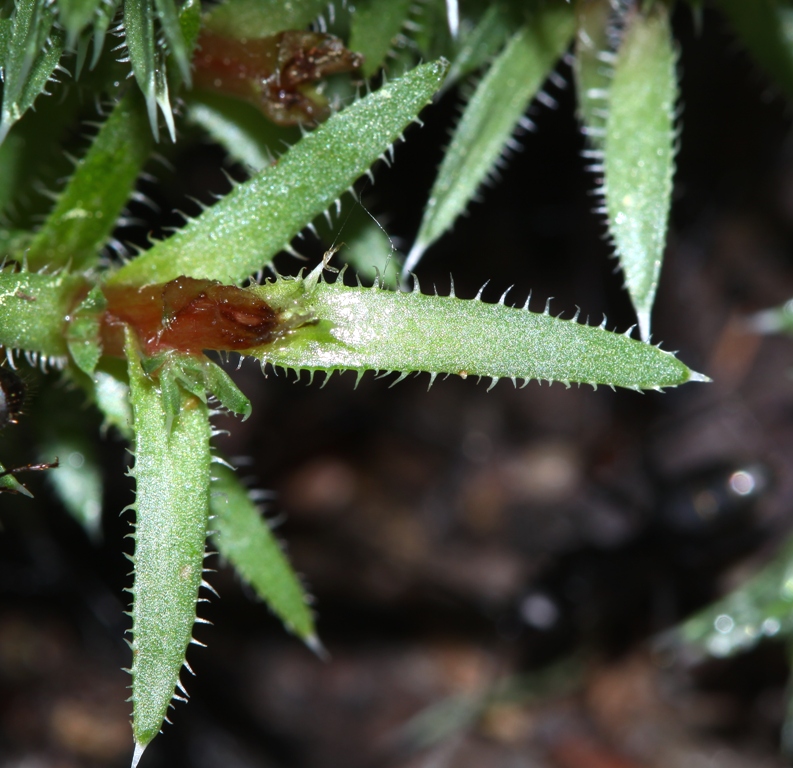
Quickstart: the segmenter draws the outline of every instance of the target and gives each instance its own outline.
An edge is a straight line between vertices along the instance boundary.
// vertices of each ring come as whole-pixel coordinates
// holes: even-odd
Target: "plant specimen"
[[[203,9],[197,0],[18,0],[0,5],[0,64],[4,75],[0,124],[0,245],[4,258],[0,279],[0,341],[13,368],[22,358],[53,370],[81,391],[134,449],[132,632],[132,701],[136,764],[162,724],[180,682],[202,588],[207,537],[297,636],[321,651],[304,590],[242,484],[212,448],[212,416],[219,408],[247,418],[252,405],[218,361],[230,353],[309,378],[341,371],[394,373],[396,382],[413,373],[501,379],[657,390],[707,378],[651,342],[651,315],[665,247],[678,135],[676,49],[669,21],[673,3],[539,0],[490,4],[426,1],[412,41],[394,49],[405,23],[415,28],[411,3],[371,0],[332,9],[317,1],[232,0]],[[557,67],[570,51],[580,113],[601,205],[637,319],[638,337],[570,319],[507,304],[506,292],[496,304],[425,293],[413,271],[493,176],[526,127],[528,104],[552,100],[542,85],[560,77]],[[314,268],[275,274],[271,264],[318,217],[342,210],[342,196],[381,159],[390,163],[394,145],[436,95],[480,71],[437,173],[414,244],[399,262],[402,289],[395,290],[385,271],[369,286],[348,277],[361,263],[340,274],[331,266],[332,251]],[[157,149],[178,145],[190,125],[249,167],[251,176],[168,236],[131,253],[118,241],[125,211],[144,166]],[[43,162],[34,149],[38,140],[57,146],[74,123],[92,111],[96,99],[100,115],[90,115],[97,131],[60,187],[61,163]],[[738,21],[747,16],[780,37],[784,12],[767,2],[748,8],[737,0],[721,3]],[[53,205],[30,201],[34,176],[55,191]],[[768,69],[789,71],[787,48],[777,57],[760,42]],[[2,487],[13,487],[16,469],[1,471]],[[15,411],[10,384],[3,384],[9,418]],[[50,88],[61,101],[41,97]]]

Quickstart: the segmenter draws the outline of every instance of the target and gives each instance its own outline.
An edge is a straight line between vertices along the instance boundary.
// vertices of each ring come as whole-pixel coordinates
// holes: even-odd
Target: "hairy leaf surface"
[[[143,165],[148,158],[152,147],[151,134],[146,125],[146,114],[140,95],[133,90],[115,107],[83,159],[78,162],[74,173],[51,213],[35,237],[26,255],[30,269],[67,267],[75,272],[97,265],[101,249],[114,229],[119,215],[129,198]]]
[[[169,51],[175,59],[184,83],[189,87],[191,80],[190,61],[192,50],[192,45],[185,37],[174,0],[155,0],[155,8]]]
[[[495,57],[509,37],[514,27],[511,16],[506,7],[500,4],[493,4],[488,7],[472,30],[462,29],[456,54],[452,61],[445,87],[449,87],[466,75],[472,73]]]
[[[681,625],[680,635],[684,640],[701,646],[713,656],[724,657],[751,649],[764,638],[773,637],[781,633],[787,636],[793,632],[793,544],[788,541],[785,547],[774,560],[730,594],[701,611]]]
[[[64,46],[64,32],[54,26],[54,7],[45,0],[20,0],[16,3],[10,33],[3,63],[3,96],[0,111],[0,143],[4,140],[11,126],[31,107],[37,96],[46,90],[46,86],[58,63]]]
[[[412,0],[363,0],[363,2],[357,1],[355,5],[355,12],[352,16],[349,49],[364,55],[363,74],[369,78],[383,65],[392,45],[393,40],[399,32],[408,15]]]
[[[270,607],[284,624],[311,647],[318,647],[313,618],[304,589],[266,521],[251,499],[248,491],[239,481],[235,473],[227,467],[218,466],[213,469],[211,509],[215,531],[213,540],[221,555],[229,561],[240,575]]]
[[[418,67],[400,79],[391,82],[332,117],[289,149],[277,162],[246,182],[238,185],[226,197],[189,222],[170,238],[161,242],[119,270],[110,282],[138,284],[165,282],[182,275],[238,283],[269,263],[307,223],[323,212],[388,149],[431,98],[442,82],[447,66],[443,60]]]
[[[158,106],[162,113],[172,140],[176,141],[175,126],[170,101],[165,48],[157,42],[155,23],[155,18],[160,17],[159,0],[125,0],[124,11],[125,38],[133,73],[145,99],[151,130],[155,139],[159,142]],[[162,0],[162,2],[173,5],[172,0]],[[186,45],[182,35],[181,43]]]
[[[261,171],[273,162],[274,154],[272,147],[282,147],[283,138],[298,130],[277,126],[265,118],[259,110],[240,100],[207,92],[200,93],[192,92],[187,101],[187,119],[205,130],[211,138],[222,146],[232,159],[245,165],[253,172]]]
[[[612,11],[610,0],[579,0],[576,6],[576,54],[573,67],[576,82],[578,115],[593,147],[602,148],[605,137],[609,90],[613,75],[613,58],[608,33],[609,18]]]
[[[66,355],[68,350],[64,333],[66,318],[74,303],[76,295],[84,285],[84,278],[66,274],[50,275],[6,270],[0,272],[0,346],[12,349],[22,349],[44,355],[57,357]]]
[[[145,747],[159,732],[179,679],[195,621],[199,587],[202,581],[204,551],[208,520],[210,479],[209,418],[206,404],[192,395],[184,395],[178,417],[168,419],[157,386],[143,372],[135,344],[128,332],[126,350],[129,367],[131,401],[134,415],[135,463],[130,473],[136,480],[134,559],[132,669],[133,730],[136,746],[136,763]]]
[[[94,18],[92,41],[93,45],[90,67],[94,68],[98,62],[103,49],[106,36],[111,23],[115,16],[120,0],[104,0],[100,5],[97,13]]]
[[[322,282],[312,285],[313,276],[302,280],[283,279],[252,289],[276,306],[298,306],[316,322],[294,331],[284,342],[253,351],[253,355],[263,362],[295,369],[319,370],[394,371],[404,374],[420,371],[483,377],[603,384],[638,389],[659,388],[707,378],[693,372],[670,353],[631,338],[596,327],[503,305],[418,293],[396,293],[376,288],[355,288]]]
[[[645,341],[650,339],[650,315],[656,292],[665,246],[674,172],[675,132],[674,124],[677,93],[675,66],[676,55],[670,29],[668,9],[664,3],[656,3],[647,15],[636,12],[630,20],[617,56],[610,95],[604,147],[605,191],[609,228],[625,279],[625,283],[637,314],[641,336]]]
[[[103,0],[58,0],[58,18],[66,32],[66,47],[71,49],[75,47],[78,37],[84,28],[88,26],[99,11]]]

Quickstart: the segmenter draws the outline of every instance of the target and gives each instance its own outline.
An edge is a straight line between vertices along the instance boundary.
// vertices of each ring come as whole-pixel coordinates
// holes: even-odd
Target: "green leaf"
[[[493,378],[493,384],[500,378],[605,384],[635,389],[657,389],[693,381],[707,381],[705,376],[693,372],[668,352],[620,334],[539,313],[480,301],[412,293],[395,293],[377,288],[354,288],[322,282],[316,283],[317,269],[306,278],[282,279],[251,289],[275,307],[296,307],[316,321],[295,330],[280,343],[259,348],[251,353],[264,363],[301,370],[330,372],[337,370],[400,372],[400,378],[417,371]]]
[[[265,37],[287,29],[303,29],[328,7],[327,0],[256,0],[228,0],[213,8],[205,17],[205,26],[217,34],[233,38],[256,38]]]
[[[0,145],[0,212],[4,212],[15,197],[22,180],[24,172],[24,154],[25,142],[24,138],[14,132]]]
[[[133,766],[137,763],[145,747],[159,732],[179,679],[195,621],[199,587],[202,583],[203,561],[208,521],[211,455],[209,447],[210,429],[207,406],[192,395],[183,395],[180,412],[168,429],[166,416],[157,387],[143,372],[132,336],[128,331],[126,350],[129,366],[131,400],[134,413],[135,463],[130,473],[136,480],[134,559],[132,669],[133,732],[136,746]]]
[[[788,300],[786,303],[780,306],[755,313],[750,319],[750,323],[751,329],[759,333],[784,333],[788,335],[793,335],[793,300]]]
[[[65,335],[70,354],[78,368],[89,375],[93,374],[100,359],[102,352],[100,337],[102,316],[107,304],[104,295],[98,286],[94,286],[76,308],[69,315],[69,323]]]
[[[202,21],[201,4],[200,0],[184,0],[178,12],[178,21],[184,42],[187,59],[187,76],[182,75],[182,79],[185,85],[190,86],[191,82],[191,63],[194,50],[201,29]],[[181,63],[179,66],[181,72]]]
[[[187,99],[186,117],[189,122],[199,126],[216,142],[222,146],[232,159],[247,166],[253,171],[261,171],[274,162],[272,148],[283,146],[284,137],[297,132],[297,129],[287,129],[277,126],[254,107],[238,99],[205,92],[198,93],[194,91]]]
[[[406,260],[403,271],[408,271],[415,267],[428,247],[452,226],[459,215],[463,213],[481,185],[493,171],[531,100],[537,93],[548,74],[567,46],[573,33],[573,16],[568,6],[557,4],[545,6],[539,10],[532,20],[515,33],[480,83],[467,105],[446,152],[427,204],[417,238]]]
[[[103,430],[113,426],[124,437],[129,440],[133,440],[132,423],[132,413],[129,394],[129,385],[122,379],[121,372],[100,369],[94,371],[90,386],[83,387],[90,392],[93,401],[104,417]],[[113,360],[112,365],[120,361]]]
[[[66,33],[66,47],[71,50],[75,48],[78,37],[85,27],[89,25],[100,10],[103,0],[58,0],[58,18]]]
[[[3,64],[3,98],[0,110],[0,143],[4,140],[13,124],[18,121],[40,93],[45,92],[46,86],[59,62],[64,43],[63,31],[54,27],[54,7],[46,0],[19,0],[15,7],[11,32]]]
[[[713,656],[723,657],[749,650],[764,638],[793,635],[793,542],[789,540],[770,563],[724,598],[710,605],[685,622],[676,633],[685,641],[700,646]]]
[[[0,475],[0,489],[5,489],[5,492],[10,492],[23,495],[33,499],[33,494],[21,483],[17,480],[13,474],[6,474],[4,475]],[[0,474],[6,469],[4,465],[0,464]]]
[[[609,228],[625,279],[625,283],[637,314],[641,336],[645,341],[650,339],[650,315],[655,296],[665,247],[674,169],[675,139],[675,110],[677,95],[675,66],[676,56],[669,23],[668,8],[657,2],[648,16],[636,12],[630,20],[617,56],[611,89],[604,150],[604,188]]]
[[[729,19],[732,27],[743,43],[761,66],[777,83],[789,98],[793,98],[793,15],[790,8],[776,0],[752,0],[751,4],[742,0],[719,0],[718,5],[722,8]]]
[[[344,237],[349,239],[349,243],[344,245],[339,255],[344,261],[352,267],[356,275],[369,284],[377,280],[388,289],[396,289],[399,279],[400,255],[394,252],[392,243],[387,235],[362,207],[356,204],[356,208],[351,211],[345,219]]]
[[[349,49],[365,56],[362,71],[365,77],[370,77],[379,70],[391,48],[393,40],[399,32],[408,16],[412,0],[356,0],[355,11],[352,15]]]
[[[48,473],[48,479],[56,494],[68,512],[83,528],[88,536],[96,542],[100,537],[103,487],[101,470],[94,446],[75,418],[59,419],[50,423],[47,433],[42,439],[38,459],[43,462],[52,461],[56,455],[59,459],[58,469]],[[77,417],[81,416],[80,412],[72,412]]]
[[[12,230],[0,229],[0,260],[10,257],[13,261],[15,256],[21,256],[31,239],[31,234],[24,230]],[[0,154],[2,154],[2,148],[0,148]]]
[[[163,49],[157,44],[154,25],[155,17],[154,0],[125,0],[124,9],[124,21],[126,32],[126,41],[133,73],[145,98],[149,121],[155,140],[159,141],[159,124],[157,114],[157,106],[162,112],[172,138],[175,142],[175,129],[169,98],[165,55]]]
[[[443,60],[421,66],[353,104],[331,118],[292,147],[273,165],[246,182],[238,185],[224,198],[175,233],[120,269],[110,280],[111,284],[139,284],[166,282],[182,275],[232,282],[240,282],[269,263],[307,223],[323,212],[388,149],[431,98],[442,82],[448,64]]]
[[[12,349],[21,349],[46,356],[64,357],[68,351],[64,333],[65,319],[73,306],[80,291],[86,287],[83,277],[62,273],[53,275],[5,270],[0,273],[0,346]]]
[[[448,88],[466,75],[472,73],[493,59],[503,47],[514,28],[512,15],[504,5],[497,3],[489,6],[473,28],[469,31],[462,27],[457,52],[453,58],[445,85]]]
[[[231,563],[244,581],[252,586],[258,596],[265,601],[284,624],[314,650],[319,650],[320,646],[316,635],[313,618],[304,589],[266,521],[233,471],[222,465],[213,468],[211,508],[215,530],[213,541],[221,555]]]
[[[37,101],[34,109],[29,109],[18,123],[14,124],[0,147],[0,199],[6,203],[0,211],[4,222],[13,223],[14,228],[30,230],[28,241],[52,209],[51,190],[63,188],[63,180],[73,171],[73,163],[62,149],[74,135],[75,121],[79,119],[77,111],[85,109],[84,96],[79,94],[77,88],[65,88],[54,98],[42,98]],[[21,255],[16,259],[22,262]]]
[[[191,83],[191,74],[190,67],[191,63],[192,45],[188,44],[180,22],[180,15],[175,4],[174,0],[154,0],[157,15],[169,49],[175,60],[185,84],[189,87]],[[200,10],[195,2],[191,2],[189,7]]]
[[[0,67],[5,66],[5,62],[10,44],[14,23],[12,19],[8,18],[0,18]]]
[[[151,359],[143,364],[147,372],[157,371],[163,396],[163,405],[169,417],[178,415],[181,404],[181,388],[206,402],[206,392],[214,396],[226,409],[247,419],[251,415],[252,407],[249,400],[238,388],[231,378],[220,366],[203,356],[188,355],[175,352],[169,352]]]
[[[610,0],[580,0],[576,5],[576,43],[573,69],[576,83],[578,114],[590,142],[595,148],[602,149],[606,133],[606,119],[608,112],[608,97],[613,75],[614,54],[609,44],[608,27],[612,10]],[[602,154],[596,152],[593,157],[602,162]]]
[[[152,147],[151,135],[146,126],[146,115],[139,93],[132,91],[119,102],[103,125],[85,157],[77,163],[75,171],[51,213],[35,237],[27,253],[29,267],[34,271],[43,267],[56,268],[65,267],[73,271],[82,271],[98,263],[101,249],[111,235],[120,213],[128,201],[143,165],[148,158]]]
[[[103,0],[100,5],[97,14],[94,19],[93,32],[93,52],[90,66],[92,70],[98,62],[102,52],[106,35],[111,23],[115,16],[120,0]]]

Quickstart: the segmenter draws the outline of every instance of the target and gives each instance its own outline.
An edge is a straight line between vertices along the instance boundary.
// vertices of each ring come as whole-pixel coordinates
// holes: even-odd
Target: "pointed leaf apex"
[[[712,379],[706,375],[695,371],[691,371],[689,381],[696,382],[712,382]]]
[[[651,327],[650,310],[638,310],[636,313],[637,317],[641,340],[646,343],[650,343],[651,331]]]
[[[331,657],[330,654],[320,640],[317,635],[311,634],[303,638],[306,646],[321,660],[325,662],[329,661]]]
[[[145,750],[148,745],[146,745],[136,742],[132,760],[131,764],[131,768],[137,768],[139,762]]]

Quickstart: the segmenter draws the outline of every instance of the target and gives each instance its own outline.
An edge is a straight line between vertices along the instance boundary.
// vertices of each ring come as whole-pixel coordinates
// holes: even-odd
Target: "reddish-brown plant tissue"
[[[123,355],[124,325],[130,326],[137,336],[143,352],[150,356],[166,350],[175,350],[199,355],[203,350],[232,351],[250,349],[272,341],[280,335],[282,325],[277,311],[250,291],[213,281],[182,276],[169,282],[138,287],[128,286],[109,286],[104,288],[107,305],[102,324],[102,341],[105,354]]]
[[[342,40],[331,35],[299,30],[288,30],[269,37],[235,40],[219,36],[205,30],[200,35],[194,60],[194,81],[197,87],[240,98],[252,103],[274,122],[283,126],[319,122],[329,115],[328,102],[312,84],[319,79],[334,74],[353,71],[362,65],[363,57],[346,49]]]

